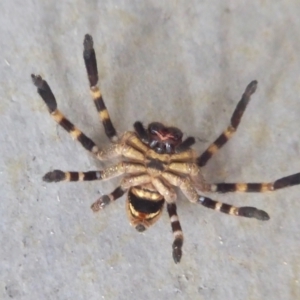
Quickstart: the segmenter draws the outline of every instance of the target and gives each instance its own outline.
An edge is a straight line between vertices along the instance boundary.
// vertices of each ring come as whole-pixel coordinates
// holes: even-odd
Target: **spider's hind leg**
[[[173,258],[175,263],[179,263],[181,259],[182,255],[183,238],[183,234],[180,223],[179,218],[177,214],[177,207],[175,202],[177,197],[176,193],[175,192],[172,188],[172,187],[166,185],[163,181],[158,178],[153,178],[152,183],[160,194],[163,195],[167,203],[167,210],[170,218],[173,235],[174,240],[172,245],[173,249]]]
[[[93,40],[91,35],[86,34],[84,40],[84,50],[83,55],[88,77],[90,85],[90,90],[97,110],[104,127],[107,137],[113,142],[118,142],[118,137],[116,131],[111,121],[108,111],[106,107],[100,90],[98,86],[97,87],[98,81],[98,72],[95,51],[93,47]]]
[[[172,244],[173,250],[173,258],[175,263],[179,263],[181,259],[182,254],[183,238],[183,234],[177,213],[177,207],[175,203],[168,203],[167,206],[167,210],[170,218],[172,230],[174,238],[173,245]]]

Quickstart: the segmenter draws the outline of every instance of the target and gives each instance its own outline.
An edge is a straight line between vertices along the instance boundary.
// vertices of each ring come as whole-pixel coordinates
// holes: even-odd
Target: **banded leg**
[[[105,130],[107,137],[113,142],[118,142],[118,137],[116,131],[111,121],[109,114],[105,105],[103,99],[101,92],[98,86],[97,87],[98,81],[98,72],[95,51],[93,47],[93,40],[90,35],[86,34],[84,40],[84,50],[83,55],[88,77],[90,85],[90,90],[97,110]]]
[[[172,244],[173,252],[173,258],[175,263],[179,263],[181,259],[182,255],[183,238],[183,234],[179,220],[177,213],[177,208],[175,203],[168,203],[167,206],[167,210],[170,218],[172,230],[174,238],[173,245]]]
[[[64,116],[57,108],[57,103],[55,97],[50,88],[47,82],[39,75],[32,75],[31,76],[34,84],[37,88],[39,94],[47,106],[51,116],[54,120],[68,132],[74,139],[78,140],[85,149],[92,153],[96,155],[98,154],[99,150],[95,143],[83,133],[78,129],[67,119]]]
[[[208,160],[230,139],[237,129],[244,112],[250,100],[251,95],[256,91],[257,85],[257,81],[252,81],[246,88],[243,94],[241,99],[238,103],[232,115],[230,124],[227,128],[202,154],[197,159],[197,164],[201,167],[205,166]]]
[[[137,163],[121,162],[115,165],[104,169],[100,171],[78,172],[64,172],[60,170],[56,170],[49,172],[44,175],[43,180],[47,182],[72,181],[82,181],[103,180],[108,179],[119,176],[123,174],[128,174],[141,173],[146,171],[145,166]]]
[[[91,205],[91,210],[92,208],[93,212],[98,212],[99,210],[103,210],[107,205],[116,200],[120,198],[126,193],[127,189],[125,189],[121,186],[119,186],[111,193],[107,195],[104,195],[102,196]]]
[[[175,202],[177,197],[177,196],[173,188],[168,186],[164,183],[159,178],[155,178],[151,180],[153,185],[161,195],[163,195],[167,203],[167,210],[170,218],[174,239],[173,246],[173,258],[175,263],[181,262],[180,261],[182,255],[183,235],[180,224],[176,209],[177,207]]]
[[[208,208],[216,210],[221,212],[224,213],[236,216],[240,216],[250,218],[255,218],[259,220],[265,221],[270,219],[269,215],[264,211],[258,209],[254,207],[237,207],[224,203],[219,202],[203,196],[199,196],[198,203]]]
[[[148,183],[151,181],[151,177],[149,175],[145,174],[141,175],[131,176],[123,179],[119,187],[118,187],[111,193],[110,194],[101,196],[97,201],[93,203],[91,207],[94,212],[96,212],[103,209],[111,202],[116,200],[122,196],[124,195],[131,186],[135,186],[143,184]]]
[[[208,185],[209,189],[209,191],[214,192],[226,193],[229,192],[260,192],[273,191],[284,188],[300,184],[300,173],[296,173],[296,174],[291,175],[278,179],[275,181],[271,183],[220,183]]]
[[[101,171],[97,171],[79,172],[64,172],[60,170],[55,170],[45,174],[42,179],[47,182],[51,182],[70,181],[68,182],[75,181],[86,181],[101,180]]]

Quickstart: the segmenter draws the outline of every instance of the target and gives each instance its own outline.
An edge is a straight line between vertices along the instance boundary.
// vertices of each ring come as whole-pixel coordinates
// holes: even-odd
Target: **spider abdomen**
[[[163,196],[153,189],[148,189],[148,186],[140,186],[129,188],[126,204],[126,208],[130,223],[133,226],[140,232],[145,230],[154,223],[160,216],[163,209],[164,204],[165,200]]]

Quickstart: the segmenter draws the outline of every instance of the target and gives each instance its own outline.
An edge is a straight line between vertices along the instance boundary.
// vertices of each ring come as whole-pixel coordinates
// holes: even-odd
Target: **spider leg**
[[[92,208],[93,212],[97,212],[100,210],[104,209],[107,205],[116,200],[120,198],[126,193],[127,189],[122,188],[122,186],[118,186],[114,191],[107,195],[104,195],[102,196],[91,205],[91,210]]]
[[[74,139],[78,140],[85,149],[94,154],[98,154],[99,150],[95,143],[77,128],[67,119],[65,117],[57,108],[57,103],[55,97],[52,92],[47,82],[39,75],[32,75],[31,76],[34,84],[37,88],[39,94],[47,106],[50,113],[51,117],[71,135]]]
[[[181,227],[177,213],[177,207],[175,203],[168,203],[167,205],[167,209],[170,219],[174,239],[172,247],[173,249],[173,258],[175,263],[179,263],[182,255],[183,237],[183,235]]]
[[[220,183],[207,185],[209,191],[214,192],[226,193],[229,192],[258,192],[273,191],[291,186],[297,185],[300,184],[300,173],[296,173],[296,174],[291,175],[278,179],[273,182],[269,183]]]
[[[181,259],[182,254],[183,238],[183,234],[180,223],[179,218],[177,214],[177,207],[175,202],[176,200],[176,194],[174,190],[170,187],[166,186],[159,178],[153,178],[152,183],[159,193],[164,196],[165,199],[167,203],[167,210],[170,218],[173,235],[174,239],[172,247],[173,249],[173,258],[175,263],[179,263]]]
[[[97,171],[79,172],[64,172],[60,170],[55,170],[45,174],[42,179],[47,182],[71,181],[86,181],[101,180],[101,171]]]
[[[202,205],[208,208],[216,210],[221,212],[224,213],[236,216],[240,216],[250,218],[256,218],[256,219],[264,221],[269,220],[269,216],[265,211],[257,209],[258,208],[252,207],[237,207],[224,203],[213,200],[207,197],[201,196],[200,196],[197,202]]]
[[[100,171],[78,172],[64,172],[60,170],[56,170],[49,172],[44,175],[43,180],[47,182],[72,181],[82,181],[103,180],[108,179],[119,176],[123,174],[128,174],[141,173],[146,171],[146,168],[142,164],[125,162],[121,162],[113,166],[108,167]]]
[[[113,158],[121,155],[124,147],[120,144],[114,144],[107,148],[108,149],[99,150],[98,146],[88,137],[71,123],[57,108],[57,103],[54,95],[51,89],[46,81],[42,79],[41,75],[35,75],[31,75],[34,85],[38,88],[38,92],[47,106],[50,113],[51,117],[71,135],[74,139],[78,140],[81,145],[87,150],[93,154],[96,155],[99,160],[105,160]]]
[[[103,99],[101,92],[98,86],[97,87],[98,81],[98,72],[95,51],[93,47],[93,41],[92,36],[86,34],[84,38],[84,43],[83,41],[84,48],[83,55],[88,77],[90,85],[90,90],[97,110],[105,130],[107,137],[113,142],[118,142],[118,137],[116,131],[111,121],[109,114],[105,105]]]
[[[144,175],[133,175],[122,179],[120,186],[116,188],[113,192],[107,195],[102,196],[91,205],[91,209],[95,212],[96,212],[103,209],[109,204],[114,201],[123,196],[131,186],[136,186],[142,184],[147,183],[151,181],[151,177],[146,174],[142,174]]]
[[[179,187],[184,194],[191,202],[196,203],[198,200],[199,196],[196,190],[193,185],[192,181],[187,177],[182,177],[178,175],[174,174],[170,172],[163,172],[161,176],[165,179],[171,184],[175,186]]]
[[[205,166],[207,162],[225,143],[230,139],[237,129],[244,112],[250,100],[251,95],[256,91],[257,85],[257,81],[251,81],[246,88],[243,94],[241,99],[238,103],[232,115],[230,124],[224,132],[200,155],[197,159],[197,164],[201,167]]]

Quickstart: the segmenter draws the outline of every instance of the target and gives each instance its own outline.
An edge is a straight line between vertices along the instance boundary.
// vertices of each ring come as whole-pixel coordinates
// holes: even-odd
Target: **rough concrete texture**
[[[201,152],[226,128],[235,106],[246,86],[254,78],[260,82],[236,134],[202,171],[208,180],[214,182],[270,181],[300,171],[300,78],[299,1],[237,1],[158,1],[119,0],[109,1],[14,1],[2,0],[0,4],[0,127],[1,234],[0,263],[0,299],[284,299],[300,299],[300,198],[300,186],[265,194],[242,194],[210,195],[215,199],[237,205],[257,207],[267,211],[272,218],[267,222],[228,216],[190,203],[179,192],[178,211],[185,237],[182,262],[178,265],[174,264],[171,253],[172,235],[167,213],[149,230],[141,235],[130,227],[124,209],[125,196],[99,214],[93,214],[89,206],[102,194],[110,192],[118,184],[119,178],[106,182],[45,184],[41,179],[44,173],[54,169],[85,171],[102,168],[104,164],[94,159],[51,119],[30,78],[30,73],[38,73],[46,78],[55,94],[61,111],[99,145],[109,144],[89,94],[87,78],[82,56],[83,34],[90,33],[94,38],[102,90],[113,121],[119,132],[130,129],[136,119],[147,123],[155,120],[178,126],[185,134],[195,136],[198,142],[195,148]]]

